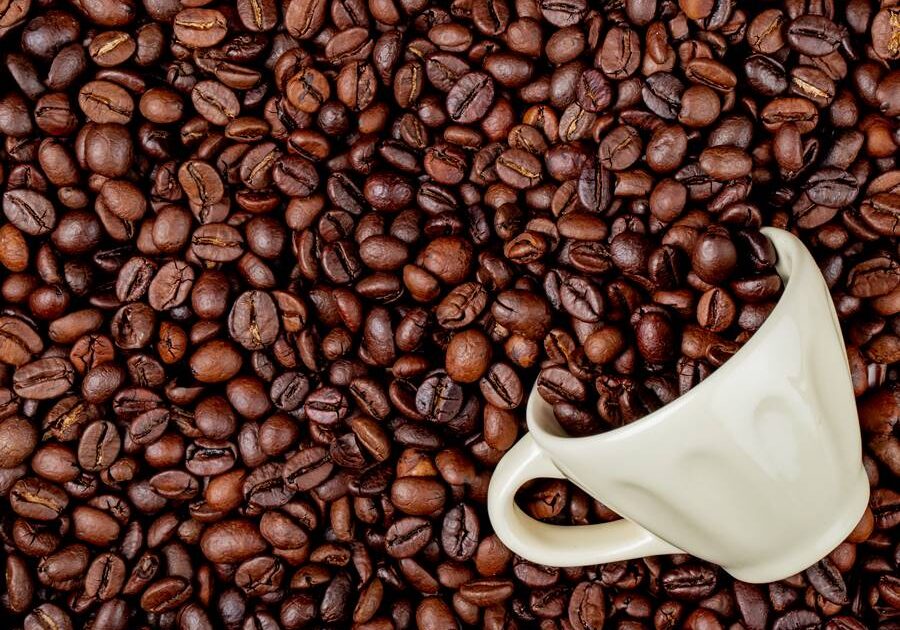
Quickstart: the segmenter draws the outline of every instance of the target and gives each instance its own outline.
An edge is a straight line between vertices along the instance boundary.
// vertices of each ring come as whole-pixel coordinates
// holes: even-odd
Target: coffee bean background
[[[895,630],[900,627],[900,390],[897,363],[900,353],[900,167],[900,6],[879,0],[289,0],[2,0],[0,4],[0,210],[0,552],[4,566],[0,607],[3,628],[176,629],[593,629]],[[821,264],[845,335],[873,493],[869,508],[846,542],[802,574],[769,585],[746,585],[694,557],[674,556],[571,569],[538,566],[512,555],[493,534],[484,507],[491,470],[524,431],[524,399],[536,379],[570,433],[591,433],[635,419],[692,387],[723,362],[764,322],[781,288],[761,225],[787,228],[801,237]],[[562,480],[538,480],[519,494],[523,510],[549,523],[580,524],[617,518],[610,510]]]

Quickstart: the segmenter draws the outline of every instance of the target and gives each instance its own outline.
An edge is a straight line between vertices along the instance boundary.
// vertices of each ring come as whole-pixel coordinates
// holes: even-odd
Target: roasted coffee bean
[[[810,610],[802,609],[791,611],[776,619],[772,627],[775,630],[787,630],[813,628],[821,625],[821,617],[816,613]]]
[[[141,596],[140,604],[142,609],[151,613],[163,613],[177,608],[189,599],[192,594],[192,588],[189,582],[182,577],[171,576],[152,583]]]
[[[606,619],[606,601],[603,586],[598,582],[579,582],[574,589],[570,598],[568,608],[568,621],[575,628],[586,630],[594,629],[603,627]]]
[[[727,232],[719,229],[709,229],[697,239],[692,255],[692,265],[694,270],[703,280],[712,284],[717,284],[727,279],[733,272],[737,264],[737,254],[735,246]]]
[[[134,103],[130,94],[122,87],[110,81],[94,81],[84,85],[80,90],[78,96],[78,103],[83,112],[90,120],[100,123],[115,123],[126,124],[131,120],[134,107]]]
[[[310,161],[302,157],[287,155],[277,160],[272,170],[272,178],[277,187],[285,194],[291,196],[307,196],[315,190],[319,182],[318,174]]]
[[[330,95],[330,85],[326,77],[320,72],[312,68],[305,68],[290,78],[286,86],[287,97],[291,104],[302,112],[309,113],[317,112]]]
[[[184,45],[194,48],[202,48],[216,46],[227,34],[227,26],[225,16],[220,12],[212,9],[190,8],[179,12],[174,16],[173,27],[173,33]]]
[[[463,76],[455,82],[453,86],[447,94],[446,103],[448,113],[452,121],[461,124],[467,124],[480,120],[486,114],[494,99],[494,83],[488,75],[482,73],[472,72]]]
[[[121,440],[117,428],[113,423],[106,421],[97,421],[86,426],[79,441],[78,450],[79,465],[85,470],[94,472],[108,468],[118,456],[121,446]]]
[[[40,399],[56,398],[68,390],[74,382],[74,368],[68,360],[54,357],[35,360],[17,368],[13,376],[13,388],[16,393],[23,398]]]
[[[237,2],[237,11],[243,25],[251,31],[267,31],[272,29],[278,24],[279,18],[279,13],[275,3],[266,1],[257,3],[246,1]]]
[[[204,555],[212,562],[240,562],[263,552],[266,547],[266,542],[259,534],[255,526],[246,520],[232,519],[234,520],[224,520],[213,524],[205,530],[200,541],[200,546]]]
[[[294,7],[286,11],[285,18],[285,25],[290,34],[301,39],[310,39],[323,27],[327,3],[322,0],[303,0]]]
[[[216,81],[201,81],[195,85],[191,93],[192,102],[200,115],[214,125],[225,126],[235,118],[240,111],[240,103],[232,90],[225,85]]]
[[[431,538],[432,528],[428,520],[416,517],[406,517],[395,522],[385,533],[385,549],[390,556],[396,558],[412,557],[427,546]]]
[[[773,58],[763,55],[753,55],[744,62],[744,71],[751,87],[757,92],[765,96],[776,96],[786,91],[790,85],[785,68]]]
[[[444,517],[441,534],[441,542],[444,552],[453,560],[462,562],[471,559],[476,551],[479,538],[479,523],[477,514],[474,509],[464,503],[449,510]]]
[[[279,333],[279,321],[274,300],[266,293],[259,291],[249,291],[239,296],[232,306],[228,320],[229,333],[240,345],[249,350],[260,350],[274,343]]]
[[[827,168],[812,174],[807,183],[806,193],[811,202],[831,207],[842,207],[851,203],[858,192],[858,184],[854,177],[847,172],[832,168]]]
[[[599,158],[602,166],[613,171],[621,171],[627,169],[639,158],[642,148],[639,135],[633,127],[627,126],[622,126],[615,129],[601,141],[598,150]]]
[[[494,363],[479,382],[480,390],[486,401],[502,409],[513,409],[519,407],[524,395],[522,384],[513,368],[504,363]]]
[[[451,338],[446,350],[445,366],[448,374],[454,381],[465,383],[473,383],[483,376],[489,365],[491,357],[491,346],[489,338],[483,333],[476,329],[470,329],[456,334]]]
[[[320,447],[302,449],[288,460],[285,465],[283,471],[284,482],[287,487],[299,491],[304,491],[315,487],[326,480],[331,474],[333,467],[326,450]]]
[[[840,44],[844,34],[840,27],[826,17],[818,15],[801,15],[790,22],[786,31],[786,40],[791,47],[803,54],[813,57],[822,57],[834,51]]]
[[[70,615],[61,608],[51,603],[41,603],[32,610],[25,618],[23,627],[29,630],[42,630],[45,628],[58,628],[62,630],[70,630],[74,627]]]
[[[501,180],[514,188],[523,189],[535,186],[540,180],[542,176],[542,169],[540,160],[531,154],[520,149],[509,149],[497,157],[495,168],[498,176]]]
[[[813,102],[801,97],[782,97],[771,101],[766,105],[761,113],[761,118],[765,127],[772,131],[776,131],[782,124],[789,123],[796,124],[801,133],[807,133],[815,127],[818,121],[818,112]]]
[[[491,307],[491,313],[498,323],[512,331],[534,339],[539,339],[543,337],[549,328],[551,320],[550,306],[544,298],[537,294],[517,289],[512,289],[500,293]]]
[[[293,494],[286,486],[282,476],[282,467],[274,462],[270,462],[258,467],[244,480],[243,487],[244,498],[250,504],[258,508],[272,508],[281,506],[288,502]]]
[[[195,277],[194,269],[188,264],[178,261],[170,261],[159,268],[154,277],[147,287],[147,297],[151,307],[158,311],[165,311],[176,307],[183,303],[189,296]]]
[[[641,45],[639,36],[635,31],[625,26],[615,26],[608,31],[596,56],[602,71],[610,78],[620,80],[627,78],[635,72],[640,62],[640,53]]]
[[[437,422],[448,422],[453,419],[462,407],[464,394],[462,388],[451,379],[446,373],[436,372],[424,380],[416,392],[415,405],[419,413]]]
[[[435,316],[439,325],[444,328],[453,330],[467,326],[474,321],[487,305],[488,296],[484,286],[475,282],[467,282],[453,288],[442,300],[435,309]],[[427,320],[427,313],[410,324],[418,328],[423,328]],[[413,349],[419,343],[413,343],[409,349]]]
[[[715,570],[705,565],[686,565],[673,569],[662,576],[662,584],[666,593],[673,598],[688,600],[697,600],[709,596],[714,591],[717,581],[717,576]]]
[[[434,477],[405,477],[395,480],[390,489],[391,501],[402,511],[413,516],[426,516],[436,514],[443,508],[446,497],[446,491],[444,485]]]
[[[28,362],[32,356],[43,349],[43,342],[40,336],[26,320],[15,317],[3,316],[0,319],[0,329],[3,333],[0,337],[0,359],[5,363],[15,366],[21,366]]]
[[[12,487],[9,497],[11,507],[15,513],[26,518],[41,521],[50,521],[60,516],[68,505],[69,499],[64,490],[50,483],[36,478],[18,480]]]
[[[198,227],[194,232],[190,240],[193,253],[199,258],[213,262],[228,262],[236,260],[243,254],[244,245],[243,236],[234,228],[224,224],[216,224],[212,223]]]
[[[810,582],[819,594],[832,603],[839,605],[844,605],[849,603],[847,591],[843,578],[838,570],[827,557],[806,570],[806,575]]]
[[[643,100],[650,111],[665,119],[672,120],[676,119],[680,108],[681,97],[685,88],[684,84],[675,76],[666,72],[657,72],[647,78],[642,91]]]
[[[43,195],[37,191],[25,189],[12,189],[5,192],[3,196],[3,210],[5,215],[12,223],[16,227],[27,234],[37,236],[49,233],[56,225],[56,215],[52,203]]]

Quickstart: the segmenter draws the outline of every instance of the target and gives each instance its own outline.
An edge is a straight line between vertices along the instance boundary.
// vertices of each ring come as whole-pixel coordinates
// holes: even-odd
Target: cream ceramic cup
[[[786,578],[810,566],[833,550],[856,526],[868,502],[869,486],[862,464],[860,432],[844,344],[827,287],[814,260],[798,239],[781,229],[764,228],[779,254],[777,270],[786,283],[782,297],[765,323],[733,357],[692,391],[639,421],[599,435],[578,438],[568,437],[555,419],[552,409],[533,389],[526,408],[529,432],[504,456],[493,473],[488,496],[489,517],[497,535],[515,553],[531,561],[554,566],[578,566],[684,552],[720,565],[739,580],[764,583]],[[524,482],[541,477],[566,478],[624,517],[612,523],[578,526],[549,525],[533,519],[514,504],[515,493]]]

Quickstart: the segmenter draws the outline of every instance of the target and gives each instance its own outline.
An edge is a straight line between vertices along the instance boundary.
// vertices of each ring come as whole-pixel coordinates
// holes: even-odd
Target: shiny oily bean
[[[20,396],[37,400],[57,397],[69,389],[74,383],[74,368],[68,360],[60,358],[47,358],[33,361],[18,368],[13,375],[13,389]]]
[[[215,46],[226,36],[228,30],[225,17],[221,12],[212,9],[194,8],[188,8],[177,13],[174,17],[173,27],[175,35],[184,45],[193,48],[205,48]]]

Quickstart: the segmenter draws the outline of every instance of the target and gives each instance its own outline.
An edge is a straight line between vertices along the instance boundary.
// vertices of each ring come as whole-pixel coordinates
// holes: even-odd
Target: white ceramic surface
[[[496,533],[512,551],[532,561],[555,566],[587,565],[653,555],[685,552],[718,564],[739,579],[750,582],[776,581],[801,571],[829,553],[855,527],[868,502],[869,488],[862,464],[859,427],[844,345],[827,287],[811,255],[797,238],[783,230],[764,228],[779,254],[778,271],[786,283],[781,299],[763,326],[732,358],[692,391],[635,423],[596,436],[569,438],[554,418],[552,410],[533,389],[527,405],[528,433],[505,455],[493,473],[488,496],[489,517]],[[538,477],[567,478],[625,518],[611,523],[580,526],[549,525],[528,517],[513,501],[521,484]]]

